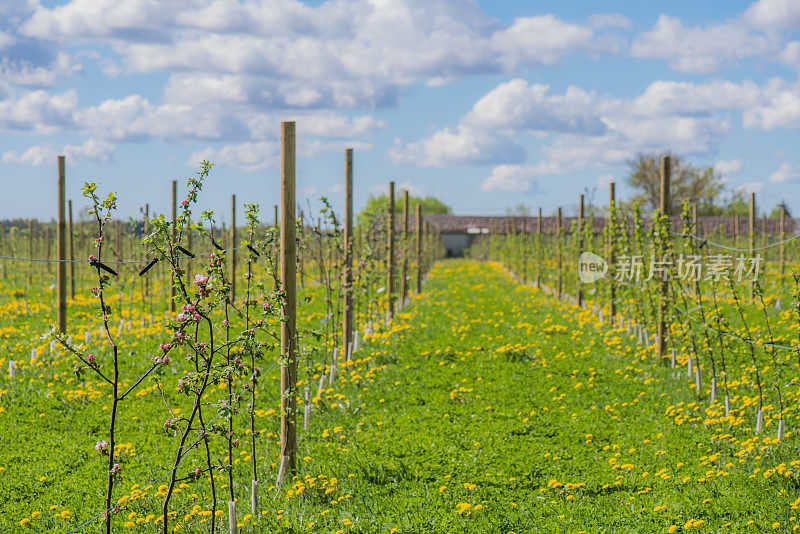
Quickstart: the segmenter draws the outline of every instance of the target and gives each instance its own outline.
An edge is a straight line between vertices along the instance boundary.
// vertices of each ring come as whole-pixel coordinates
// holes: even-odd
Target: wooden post
[[[562,230],[562,211],[561,207],[558,207],[557,212],[556,230],[557,252],[557,297],[560,299],[562,295],[562,240],[561,236]]]
[[[538,289],[541,285],[541,257],[539,256],[541,251],[542,227],[542,209],[540,206],[538,209],[537,225],[536,248],[536,286]]]
[[[670,210],[670,194],[671,162],[670,156],[663,156],[661,162],[660,204],[660,213],[668,217],[671,215]],[[658,312],[658,339],[657,348],[659,357],[664,357],[666,345],[665,341],[666,329],[666,303],[668,287],[668,280],[663,280],[660,286],[660,290]]]
[[[422,245],[421,241],[422,233],[422,211],[421,204],[417,204],[416,209],[416,284],[416,290],[417,294],[421,293],[422,260]]]
[[[143,231],[145,235],[149,235],[149,203],[146,203],[145,208],[145,218],[143,226]],[[148,302],[150,302],[149,287],[149,277],[145,275],[144,279],[143,290]],[[149,306],[150,315],[152,315],[152,305]]]
[[[66,283],[66,262],[67,258],[66,237],[65,182],[65,157],[61,154],[58,158],[58,224],[57,228],[58,254],[57,278],[58,294],[58,328],[61,333],[66,333],[67,325],[67,311],[66,296],[67,292]]]
[[[584,195],[580,195],[579,198],[578,223],[577,227],[578,237],[577,241],[578,245],[578,257],[582,254],[584,245],[582,229],[584,222]],[[578,279],[577,303],[579,308],[583,308],[583,293],[580,279]],[[580,263],[579,268],[580,270]]]
[[[779,226],[779,239],[780,243],[779,248],[780,281],[781,285],[783,284],[784,274],[785,274],[784,251],[784,246],[783,239],[784,241],[785,221],[785,206],[783,203],[780,205]]]
[[[751,258],[755,256],[755,220],[756,216],[755,193],[751,191],[750,195],[749,206],[749,245]],[[754,286],[751,282],[751,298],[754,298]]]
[[[408,297],[407,270],[408,266],[407,253],[407,239],[408,229],[409,207],[409,193],[406,189],[403,193],[403,222],[402,245],[402,265],[401,288],[401,305],[404,306]]]
[[[118,261],[123,261],[122,248],[122,225],[120,220],[115,220],[115,247]]]
[[[73,234],[74,232],[73,219],[72,200],[68,200],[68,228],[67,232],[69,237],[69,247],[70,273],[71,299],[75,299],[75,281],[74,258],[74,239]]]
[[[395,185],[394,181],[389,181],[389,199],[387,223],[387,316],[390,321],[394,314],[394,221],[394,209],[395,211],[394,192]]]
[[[609,215],[607,219],[609,226],[607,233],[608,241],[609,275],[609,321],[613,327],[616,313],[616,287],[614,275],[616,274],[614,270],[615,259],[614,250],[614,222],[616,205],[615,198],[615,182],[609,182]]]
[[[285,294],[282,313],[284,319],[281,324],[281,450],[282,462],[287,462],[289,471],[293,474],[296,470],[297,437],[296,430],[296,384],[297,378],[296,343],[296,271],[295,226],[295,122],[281,122],[281,215],[280,224],[281,282]]]
[[[177,180],[172,180],[172,184],[171,197],[172,201],[171,205],[172,213],[172,238],[173,244],[177,239]],[[174,274],[171,269],[169,278],[170,284],[170,298],[169,309],[170,313],[174,313],[176,310],[175,298],[176,292],[174,285]]]
[[[28,218],[27,222],[28,232],[28,257],[33,259],[33,227],[32,220]],[[28,282],[29,290],[32,283],[32,279],[33,267],[28,270]]]
[[[344,285],[343,347],[348,362],[351,358],[351,347],[353,332],[353,293],[352,289],[353,279],[353,201],[353,149],[348,147],[345,151],[345,187],[344,242],[345,252]]]
[[[230,275],[229,273],[231,288],[231,301],[235,306],[236,296],[236,280],[237,256],[236,252],[237,242],[236,219],[236,195],[232,193],[231,200],[231,212],[232,216],[230,228],[230,242],[231,246],[230,267]]]
[[[698,228],[697,208],[696,204],[692,204],[692,224],[691,233],[696,236],[699,237],[701,234]],[[691,248],[692,254],[696,254],[697,250],[697,240],[692,238],[691,243]],[[695,293],[699,298],[700,292],[700,288],[699,281],[695,281],[694,288]]]
[[[274,224],[276,228],[278,227],[279,223],[279,209],[278,205],[274,205]]]

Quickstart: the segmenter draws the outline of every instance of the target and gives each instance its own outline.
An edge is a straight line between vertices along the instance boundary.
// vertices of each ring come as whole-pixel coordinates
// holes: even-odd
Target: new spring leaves
[[[763,259],[760,255],[748,256],[741,254],[735,257],[729,254],[715,254],[706,256],[681,254],[674,257],[650,255],[646,262],[643,255],[622,255],[618,257],[615,266],[614,280],[625,282],[638,282],[642,280],[648,281],[654,279],[666,280],[674,276],[686,281],[691,280],[729,280],[732,276],[737,282],[744,279],[757,280]],[[578,275],[582,283],[592,283],[606,276],[608,269],[608,264],[603,258],[592,252],[582,252],[578,262]]]

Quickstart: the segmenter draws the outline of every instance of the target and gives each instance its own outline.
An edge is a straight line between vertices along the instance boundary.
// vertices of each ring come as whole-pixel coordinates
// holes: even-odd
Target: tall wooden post
[[[609,267],[609,321],[613,327],[616,314],[616,285],[614,277],[615,273],[614,234],[614,228],[616,212],[615,191],[615,182],[609,182],[609,215],[607,219],[609,226],[607,230]]]
[[[584,218],[584,195],[580,195],[579,198],[578,223],[577,228],[578,257],[582,254],[584,245],[582,228],[583,230]],[[579,308],[583,308],[583,293],[580,279],[578,279],[577,302]],[[580,270],[580,263],[579,268]]]
[[[409,216],[409,193],[406,189],[403,193],[403,222],[402,245],[402,265],[401,288],[401,305],[405,305],[406,300],[408,296],[407,271],[408,266],[407,249],[408,220]]]
[[[177,239],[177,180],[172,180],[171,198],[172,222],[172,238],[173,244]],[[170,283],[170,298],[169,309],[172,314],[176,311],[175,297],[176,295],[174,274],[172,270],[170,270],[168,279]]]
[[[58,157],[58,224],[57,228],[58,254],[57,280],[58,292],[58,328],[61,333],[66,333],[67,325],[67,309],[66,296],[67,292],[66,283],[67,252],[66,245],[66,229],[65,188],[65,157],[62,155]]]
[[[562,293],[562,245],[563,241],[561,236],[562,234],[562,211],[561,207],[558,207],[557,212],[556,231],[557,251],[557,295],[560,300]]]
[[[751,257],[755,257],[755,222],[756,214],[755,193],[751,191],[749,202],[749,245]],[[751,298],[754,298],[754,284],[751,283]]]
[[[281,217],[280,221],[281,263],[281,281],[285,295],[282,307],[283,320],[281,324],[281,446],[282,463],[293,474],[296,470],[297,437],[296,430],[296,391],[297,371],[296,350],[297,346],[296,331],[296,276],[295,221],[295,122],[281,122]]]
[[[422,244],[421,240],[422,236],[422,209],[421,204],[417,204],[416,209],[416,287],[417,294],[421,293],[422,260]]]
[[[784,241],[785,223],[785,207],[783,203],[780,205],[779,226],[779,254],[780,276],[780,282],[782,286],[785,272],[784,253],[784,246],[783,239]]]
[[[660,203],[660,213],[670,217],[670,209],[671,202],[670,197],[671,162],[670,156],[663,156],[661,162]],[[666,303],[668,287],[668,281],[665,279],[661,281],[660,290],[658,312],[658,341],[657,346],[659,358],[664,356],[666,345],[665,341],[666,331]]]
[[[344,285],[343,345],[345,354],[349,361],[351,357],[351,348],[353,329],[353,293],[352,289],[353,279],[353,206],[352,198],[353,192],[353,149],[349,148],[345,150],[345,189],[344,240],[345,252]]]
[[[34,258],[33,242],[34,232],[32,220],[28,218],[27,222],[28,232],[28,258]],[[32,268],[28,270],[28,284],[29,288],[32,283],[33,270]]]
[[[389,181],[389,199],[387,223],[387,319],[392,320],[394,313],[394,217],[394,212],[395,208],[394,195],[395,185],[394,181]]]
[[[540,255],[541,251],[542,229],[542,209],[540,206],[538,209],[537,225],[536,248],[536,286],[538,289],[541,285],[541,259]]]
[[[68,200],[68,229],[67,231],[69,239],[69,244],[70,273],[71,299],[75,299],[75,281],[74,258],[74,236],[72,200]]]
[[[276,228],[278,227],[280,219],[279,218],[279,209],[278,205],[274,205],[274,224]]]
[[[230,243],[231,245],[230,268],[231,300],[234,304],[236,300],[236,279],[237,257],[237,253],[236,249],[237,245],[236,214],[236,195],[232,193],[231,200],[231,212],[232,216],[230,230]]]
[[[149,202],[145,206],[145,216],[144,220],[143,229],[144,235],[149,235]],[[143,285],[144,295],[150,303],[149,284],[149,277],[145,276]],[[150,305],[150,311],[152,315],[152,308]]]

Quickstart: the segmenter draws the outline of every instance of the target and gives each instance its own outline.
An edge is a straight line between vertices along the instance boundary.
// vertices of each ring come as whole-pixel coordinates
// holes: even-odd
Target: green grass
[[[374,336],[330,392],[323,393],[307,433],[300,430],[299,476],[275,497],[265,490],[276,477],[276,438],[264,439],[262,517],[242,520],[249,507],[249,464],[236,464],[241,532],[487,532],[667,532],[671,526],[705,532],[751,532],[793,530],[798,496],[796,412],[786,415],[789,433],[782,444],[773,443],[775,420],[769,419],[765,433],[754,441],[754,407],[734,398],[735,417],[726,419],[690,386],[690,382],[618,331],[612,331],[588,314],[515,282],[495,264],[453,261],[439,263],[428,279],[423,294],[399,315],[390,330]],[[0,431],[0,532],[61,532],[82,523],[101,508],[102,481],[93,445],[104,431],[104,398],[66,400],[58,383],[49,398],[44,395],[56,369],[47,369],[41,379],[27,375],[11,384],[2,378]],[[120,440],[133,443],[138,454],[126,464],[125,489],[167,469],[174,440],[160,431],[164,409],[158,394],[147,394],[126,409],[140,419],[125,418]],[[118,532],[156,532],[152,521],[135,524],[136,519],[158,514],[159,500],[151,494],[130,504],[117,520]],[[209,485],[200,482],[185,490],[176,504],[184,532],[208,532],[202,517],[183,518],[194,502],[205,508]],[[52,504],[71,511],[70,520],[53,517]],[[275,415],[260,419],[268,433],[276,431]],[[797,405],[797,385],[784,392],[789,405]],[[36,510],[43,514],[24,527],[18,522]],[[264,381],[265,394],[277,390],[275,379]],[[100,523],[93,523],[85,532],[99,532]],[[133,528],[122,527],[132,511]],[[219,532],[227,532],[227,521],[221,519]]]

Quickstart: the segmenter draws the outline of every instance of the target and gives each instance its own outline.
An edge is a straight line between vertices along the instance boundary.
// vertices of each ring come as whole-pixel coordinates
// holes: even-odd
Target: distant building
[[[554,233],[556,226],[556,217],[542,217],[540,224],[538,216],[473,216],[451,215],[423,215],[424,220],[434,229],[438,231],[449,256],[460,257],[479,236],[493,233],[504,234],[508,232],[521,233]],[[698,217],[698,235],[706,236],[714,234],[732,235],[734,229],[735,219],[731,217]],[[765,230],[768,235],[777,235],[779,231],[779,219],[757,218],[755,226],[756,235],[760,237]],[[790,236],[798,233],[798,223],[796,219],[785,219],[784,235]],[[562,231],[569,234],[572,228],[577,225],[577,217],[562,217]],[[749,233],[747,217],[738,217],[738,235],[745,236]],[[605,226],[605,220],[602,216],[593,218],[595,234],[602,232]],[[679,217],[672,217],[673,227],[677,231],[682,230],[683,224]],[[631,229],[634,221],[628,218],[628,224]],[[649,220],[644,219],[645,229],[649,224]]]

